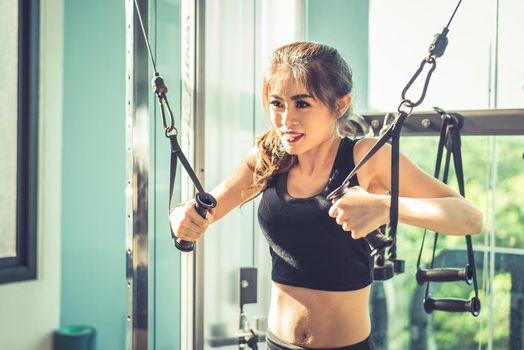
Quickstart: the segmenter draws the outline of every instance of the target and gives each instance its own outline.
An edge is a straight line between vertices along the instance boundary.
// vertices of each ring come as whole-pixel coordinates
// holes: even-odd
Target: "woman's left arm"
[[[483,230],[483,214],[463,197],[448,186],[422,170],[406,157],[400,153],[399,164],[399,222],[428,229],[432,231],[450,235],[478,234]],[[334,204],[330,213],[345,230],[352,231],[355,238],[361,237],[382,224],[389,221],[389,212],[390,198],[385,193],[390,191],[391,177],[391,159],[392,147],[386,144],[363,166],[357,175],[360,184],[363,188],[350,188],[346,195]],[[371,147],[376,143],[376,139],[367,138],[357,141],[354,151],[354,160],[356,165],[360,161]]]
[[[483,213],[450,187],[422,170],[401,153],[399,160],[399,222],[425,228],[435,232],[452,235],[477,234],[481,232],[483,227]],[[379,186],[390,190],[391,178],[391,158],[392,148],[386,144],[378,153],[372,165],[372,176]],[[376,139],[364,139],[359,142],[363,150],[370,148],[375,144]],[[390,200],[387,195],[383,197],[389,207]],[[361,153],[360,148],[354,151]]]

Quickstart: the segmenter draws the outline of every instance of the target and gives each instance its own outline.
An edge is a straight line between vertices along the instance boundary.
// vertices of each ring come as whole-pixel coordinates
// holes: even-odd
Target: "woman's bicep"
[[[450,187],[426,172],[420,168],[405,156],[400,153],[399,184],[399,195],[404,197],[421,198],[432,198],[455,197],[462,197]]]
[[[404,155],[400,152],[399,159],[399,196],[403,197],[418,198],[432,198],[455,197],[460,197],[460,195],[450,187],[435,178],[420,168]],[[391,161],[392,147],[387,143],[377,152],[376,157],[371,165],[374,181],[378,182],[381,186],[389,191],[391,187]],[[364,148],[369,147],[369,145],[365,145]],[[372,145],[370,140],[367,143]]]

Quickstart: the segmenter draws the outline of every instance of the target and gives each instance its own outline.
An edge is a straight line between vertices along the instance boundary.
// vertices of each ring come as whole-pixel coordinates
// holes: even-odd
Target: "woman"
[[[263,83],[263,102],[273,127],[258,139],[255,147],[233,174],[212,191],[218,203],[205,220],[199,216],[192,201],[175,208],[170,215],[171,225],[178,238],[190,241],[198,239],[210,224],[220,219],[231,210],[263,193],[258,212],[261,229],[269,242],[272,259],[272,294],[268,322],[267,349],[374,349],[370,336],[370,323],[368,306],[373,264],[364,236],[389,221],[389,196],[391,147],[385,146],[362,167],[352,181],[350,190],[332,204],[325,197],[340,184],[376,141],[372,138],[352,140],[353,131],[348,122],[351,103],[352,77],[349,67],[334,48],[315,43],[301,42],[284,46],[276,50]],[[419,169],[402,154],[400,160],[399,222],[426,228],[449,235],[476,234],[482,231],[482,213],[449,187]]]

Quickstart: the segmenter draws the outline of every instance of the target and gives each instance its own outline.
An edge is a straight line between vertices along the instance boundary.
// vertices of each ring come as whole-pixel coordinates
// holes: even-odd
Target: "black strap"
[[[176,163],[178,158],[185,169],[188,175],[195,186],[198,192],[202,193],[205,192],[200,182],[195,173],[184,154],[181,150],[180,146],[177,140],[177,134],[169,136],[171,147],[171,164],[170,195],[170,203],[171,199],[173,190],[171,186],[174,182],[176,170]]]
[[[449,118],[443,118],[441,125],[439,141],[437,152],[436,164],[435,165],[434,177],[438,179],[440,178],[440,171],[445,142],[449,124],[450,120]],[[417,261],[417,268],[420,268],[421,257],[427,233],[427,229],[425,229],[423,235],[421,246]],[[438,239],[438,233],[435,233],[434,249],[436,246],[436,243]],[[435,254],[435,249],[433,251],[433,258]],[[433,268],[433,264],[432,262],[431,268]]]
[[[369,234],[365,238],[372,247],[376,244],[379,245],[372,250],[372,255],[380,253],[387,247],[390,252],[390,257],[394,258],[396,254],[395,240],[398,221],[398,177],[399,143],[400,131],[404,121],[411,113],[413,108],[421,104],[425,97],[432,74],[436,67],[436,59],[444,54],[447,44],[447,34],[449,31],[449,26],[462,0],[460,0],[457,5],[447,25],[442,32],[436,35],[429,49],[429,55],[423,60],[415,73],[403,89],[401,94],[402,100],[398,108],[397,118],[391,126],[382,136],[350,173],[340,186],[327,196],[328,201],[335,200],[343,195],[349,186],[349,181],[366,162],[392,137],[393,152],[392,153],[391,196],[390,219],[390,237],[387,237],[379,232],[375,231]],[[427,73],[420,97],[414,102],[406,96],[415,81],[418,79],[426,64],[432,65]],[[407,111],[401,109],[407,107]]]
[[[176,173],[177,159],[179,159],[198,191],[195,199],[197,212],[205,219],[208,210],[216,206],[216,199],[209,194],[205,192],[201,184],[182,151],[179,145],[176,137],[178,133],[175,123],[174,115],[168,101],[167,96],[168,89],[163,79],[157,71],[155,62],[146,32],[137,0],[133,0],[144,38],[154,70],[154,76],[152,80],[153,89],[158,99],[159,107],[165,132],[165,136],[170,139],[171,149],[170,181],[169,188],[169,197],[168,214],[172,209],[172,203]],[[169,221],[170,230],[172,238],[175,245],[180,251],[188,252],[194,250],[194,242],[184,241],[177,238],[174,234]],[[166,110],[169,117],[169,122],[166,114]]]
[[[169,199],[168,212],[170,213],[173,207],[173,203],[172,202],[174,191],[176,175],[177,165],[177,155],[179,147],[177,147],[178,143],[176,140],[176,135],[173,141],[170,137],[171,149],[170,169],[169,192]],[[173,232],[171,232],[172,237],[174,238]]]
[[[465,198],[465,188],[463,171],[461,151],[461,140],[460,136],[459,127],[455,126],[453,129],[453,155],[455,171],[458,182],[459,190],[461,195]],[[472,271],[473,277],[473,281],[475,293],[475,297],[478,298],[478,286],[476,274],[476,270],[474,258],[474,254],[471,235],[465,235],[466,240],[468,261],[469,267]]]
[[[390,217],[390,231],[388,237],[378,231],[374,231],[367,236],[365,238],[372,247],[377,248],[376,244],[382,245],[372,252],[373,257],[387,247],[389,250],[388,258],[396,258],[396,249],[395,245],[398,220],[399,174],[399,142],[401,130],[404,122],[408,115],[405,111],[399,111],[397,118],[384,134],[376,142],[363,158],[353,169],[340,186],[328,195],[327,199],[332,201],[342,196],[349,187],[350,181],[357,173],[360,168],[390,139],[392,139],[391,170],[391,194]]]
[[[392,130],[392,136],[391,173],[391,188],[390,221],[390,230],[389,234],[393,239],[395,243],[398,223],[399,199],[399,165],[400,143],[400,128],[396,128]],[[396,259],[396,244],[392,244],[388,250],[388,259]]]
[[[215,207],[217,203],[215,198],[209,194],[205,192],[195,173],[181,149],[177,139],[177,133],[170,134],[166,130],[166,136],[169,138],[171,147],[170,175],[169,186],[169,198],[168,213],[171,213],[173,206],[173,196],[175,183],[177,164],[177,160],[179,159],[182,165],[198,191],[198,192],[195,198],[196,202],[195,208],[200,215],[205,218],[208,210]],[[172,239],[176,247],[182,251],[188,252],[194,249],[194,242],[185,241],[178,239],[174,233],[170,224],[169,225]]]
[[[443,119],[441,129],[436,161],[434,177],[438,179],[440,175],[444,148],[446,148],[446,156],[444,169],[442,177],[442,182],[447,184],[449,174],[451,154],[453,157],[453,161],[460,194],[465,198],[465,192],[464,177],[462,163],[460,130],[461,126],[458,117],[443,113],[442,115]],[[473,248],[471,235],[466,235],[467,256],[469,272],[471,272],[475,294],[475,299],[478,299],[478,285],[476,273]],[[439,234],[435,232],[430,268],[434,269],[435,255]],[[421,257],[425,241],[427,230],[425,230],[417,262],[417,270],[421,270]],[[425,293],[425,299],[427,300],[429,296],[430,281],[427,281]]]

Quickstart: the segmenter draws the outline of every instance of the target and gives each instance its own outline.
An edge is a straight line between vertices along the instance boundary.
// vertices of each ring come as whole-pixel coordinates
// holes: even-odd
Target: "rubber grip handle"
[[[217,202],[215,198],[209,194],[207,193],[197,193],[195,198],[196,202],[196,210],[202,218],[206,218],[207,214],[208,211],[213,208],[216,207]]]
[[[479,299],[474,297],[470,300],[450,298],[446,299],[441,299],[433,298],[430,296],[424,300],[424,308],[426,313],[430,314],[434,311],[457,312],[470,312],[475,317],[479,315],[481,308],[481,304]]]
[[[374,268],[373,279],[377,281],[384,281],[393,278],[395,272],[394,269],[394,265],[391,261],[385,260],[382,265],[375,264]]]
[[[216,207],[217,203],[216,199],[211,195],[207,193],[197,193],[195,198],[196,202],[195,208],[198,213],[202,218],[206,218],[209,209]],[[190,252],[194,250],[195,245],[194,241],[187,241],[174,237],[173,242],[176,248],[183,252]]]
[[[416,278],[419,285],[423,284],[425,282],[448,282],[463,281],[468,284],[472,284],[473,275],[471,270],[467,264],[465,268],[450,268],[428,269],[418,269],[416,273]]]
[[[376,229],[364,237],[371,249],[371,256],[374,256],[380,253],[384,250],[389,247],[393,244],[393,239],[384,235],[377,229]]]
[[[374,256],[380,253],[393,244],[393,239],[384,235],[377,229],[376,229],[364,237],[371,249],[371,256]],[[326,198],[333,203],[338,199],[344,195],[349,189],[349,184],[344,185],[346,186],[341,186]]]

